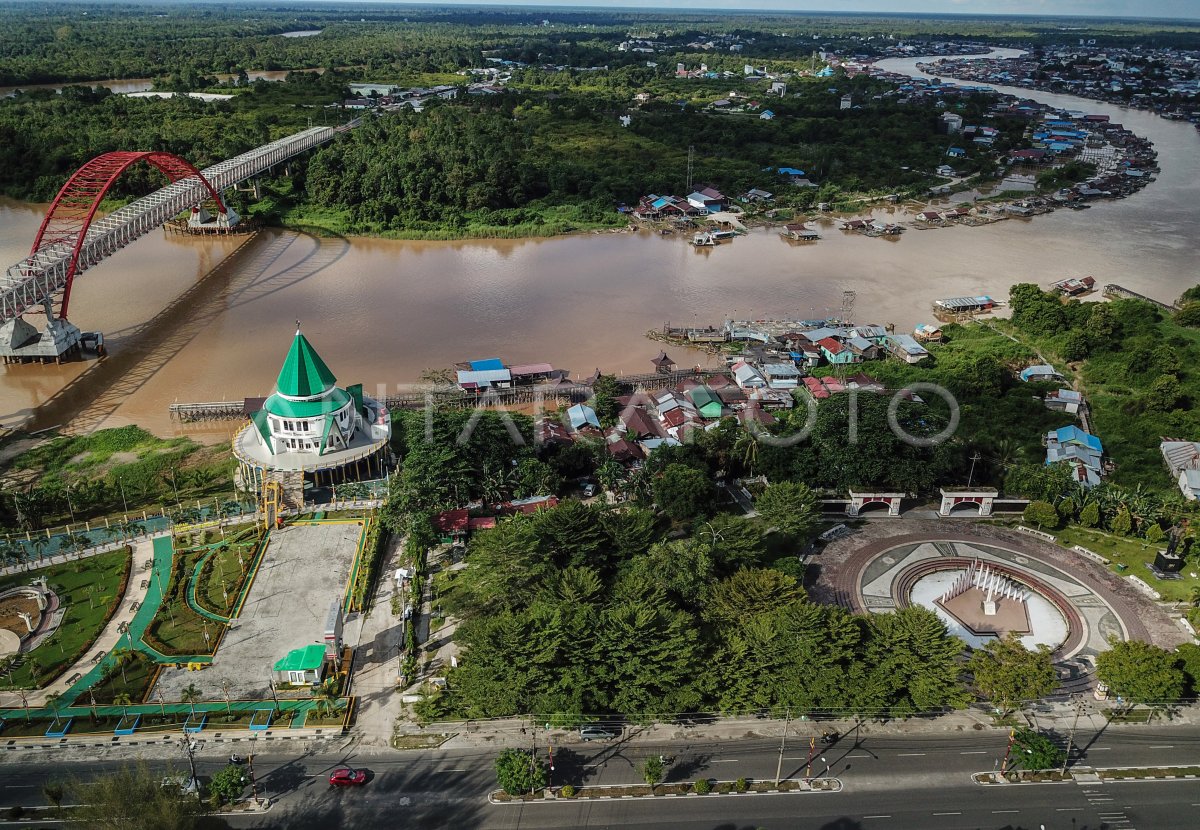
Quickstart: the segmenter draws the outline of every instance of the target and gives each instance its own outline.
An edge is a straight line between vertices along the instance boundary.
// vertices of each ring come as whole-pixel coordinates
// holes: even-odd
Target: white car
[[[189,795],[199,795],[200,789],[200,782],[195,778],[191,778],[185,775],[164,776],[160,786],[165,789],[171,788],[176,789],[182,794]]]

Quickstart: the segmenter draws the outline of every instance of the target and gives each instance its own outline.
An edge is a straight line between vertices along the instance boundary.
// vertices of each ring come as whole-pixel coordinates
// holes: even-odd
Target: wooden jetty
[[[389,410],[421,409],[431,404],[437,408],[459,408],[520,406],[539,402],[551,408],[586,400],[592,395],[592,378],[585,381],[492,389],[482,394],[467,393],[457,386],[441,386],[420,389],[384,396],[383,401]],[[262,398],[249,398],[235,401],[181,402],[170,404],[168,410],[171,418],[182,423],[246,419],[251,411],[261,408]],[[728,373],[727,369],[708,369],[696,367],[664,373],[651,373],[617,376],[617,383],[624,394],[639,390],[654,391],[672,387],[687,379],[703,380]]]
[[[1143,301],[1151,304],[1161,309],[1172,313],[1178,309],[1177,305],[1164,303],[1116,284],[1106,284],[1103,289],[1103,294],[1106,298],[1113,299],[1134,299]]]

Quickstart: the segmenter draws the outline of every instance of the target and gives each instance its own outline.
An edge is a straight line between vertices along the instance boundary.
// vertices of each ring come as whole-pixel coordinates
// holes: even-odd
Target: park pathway
[[[133,561],[126,589],[117,610],[87,652],[46,688],[26,692],[26,698],[30,707],[44,706],[50,694],[62,695],[65,704],[71,696],[68,692],[76,685],[81,685],[86,676],[99,669],[102,659],[120,644],[129,645],[125,629],[130,626],[150,591],[155,546],[155,542],[171,542],[165,538],[161,540],[143,539],[133,544]],[[21,708],[24,704],[17,692],[0,692],[0,708]]]

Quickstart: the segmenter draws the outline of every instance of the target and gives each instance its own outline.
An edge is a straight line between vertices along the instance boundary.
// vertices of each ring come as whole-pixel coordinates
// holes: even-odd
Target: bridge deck
[[[199,178],[192,176],[173,183],[89,224],[75,272],[82,272],[182,212],[203,202],[210,194]],[[0,278],[0,326],[31,310],[35,310],[65,288],[76,237],[48,244],[8,269]],[[329,141],[348,127],[314,127],[272,142],[203,170],[203,175],[218,192],[261,173],[293,156]]]

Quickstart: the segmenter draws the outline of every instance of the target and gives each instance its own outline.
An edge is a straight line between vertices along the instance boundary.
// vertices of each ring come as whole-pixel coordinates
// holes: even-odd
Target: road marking
[[[1158,745],[1154,746],[1147,747],[1150,749],[1165,749],[1174,748],[1174,745]]]
[[[1081,811],[1085,809],[1081,807],[1070,807],[1066,808],[1056,808],[1056,811],[1062,812],[1063,811]]]
[[[897,757],[910,757],[923,756],[927,753],[900,753]]]
[[[30,785],[5,785],[4,788],[7,789],[30,788],[37,786],[30,783]]]
[[[716,763],[726,763],[739,762],[739,759],[715,759],[711,762]]]
[[[1086,750],[1086,752],[1101,751],[1109,751],[1112,749],[1109,747],[1093,747],[1093,748]]]
[[[987,754],[987,751],[964,751],[959,753],[965,755],[970,754],[972,755],[977,754]]]
[[[890,815],[867,815],[862,818],[866,819],[876,819],[889,818],[892,816]]]
[[[849,755],[845,757],[852,758],[872,758],[876,757],[871,755],[865,754],[860,754],[856,755]]]
[[[1014,810],[993,810],[992,813],[995,814],[1013,814],[1018,813],[1021,811],[1013,809]]]
[[[447,769],[442,772],[460,773],[464,773],[468,771],[465,769]]]
[[[942,816],[961,815],[961,812],[935,812],[931,815],[938,816]]]

